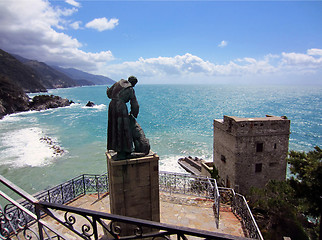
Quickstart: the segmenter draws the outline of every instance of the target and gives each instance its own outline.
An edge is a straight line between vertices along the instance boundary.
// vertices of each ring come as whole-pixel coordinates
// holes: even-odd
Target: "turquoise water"
[[[316,145],[321,146],[321,106],[322,87],[274,86],[266,86],[194,85],[137,85],[135,89],[140,108],[138,120],[150,141],[152,150],[160,156],[160,170],[184,172],[177,163],[178,158],[189,155],[212,161],[213,119],[222,119],[224,114],[242,117],[262,117],[267,114],[279,116],[286,115],[291,121],[290,150],[309,151]],[[106,161],[105,157],[106,145],[107,108],[109,101],[106,96],[106,86],[94,86],[51,90],[48,92],[72,100],[76,103],[69,107],[35,112],[29,112],[10,115],[0,121],[0,174],[6,177],[27,191],[33,193],[62,182],[83,173],[91,173],[100,174],[106,172]],[[65,151],[63,155],[55,155],[51,146],[58,146]],[[88,101],[92,101],[97,105],[93,108],[84,107]],[[52,141],[51,145],[40,139],[48,136]]]

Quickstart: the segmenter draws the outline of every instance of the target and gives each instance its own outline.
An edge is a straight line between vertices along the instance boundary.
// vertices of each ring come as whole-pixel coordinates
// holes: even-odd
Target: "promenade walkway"
[[[161,223],[164,223],[210,231],[244,237],[245,236],[240,222],[232,212],[231,212],[229,207],[222,207],[220,213],[220,222],[219,227],[217,230],[213,209],[213,202],[209,200],[190,196],[175,194],[169,194],[162,192],[160,194],[160,205]],[[107,195],[98,200],[97,194],[92,194],[83,196],[74,201],[69,204],[71,206],[83,208],[98,211],[110,213],[110,209],[109,196]]]

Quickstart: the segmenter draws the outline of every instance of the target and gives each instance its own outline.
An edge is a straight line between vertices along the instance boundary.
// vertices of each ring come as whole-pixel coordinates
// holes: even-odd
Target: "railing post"
[[[109,190],[109,184],[108,180],[108,176],[106,173],[105,177],[106,185],[106,192],[110,191]]]
[[[83,179],[83,189],[84,191],[83,193],[85,196],[86,192],[86,188],[85,179],[85,175],[84,173],[82,177]]]
[[[97,220],[96,217],[91,218],[93,219],[93,227],[94,239],[97,240],[98,240],[98,229],[96,228],[98,228],[97,224]]]
[[[99,180],[97,176],[98,175],[95,175],[96,185],[96,189],[98,196],[98,200],[100,197],[99,184],[98,180],[99,182]]]
[[[48,202],[51,202],[50,191],[49,189],[48,192]]]
[[[73,198],[76,198],[76,195],[74,183],[74,179],[72,179],[72,188],[73,194]]]
[[[61,192],[62,204],[66,203],[64,201],[63,187],[63,184],[61,184],[60,187],[61,188]]]
[[[38,229],[39,239],[42,240],[44,239],[43,232],[43,225],[40,220],[41,218],[41,216],[39,206],[38,204],[35,204],[35,211],[37,218]]]

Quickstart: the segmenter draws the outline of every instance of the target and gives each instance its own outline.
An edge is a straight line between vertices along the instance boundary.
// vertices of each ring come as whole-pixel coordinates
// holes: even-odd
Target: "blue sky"
[[[25,0],[0,0],[0,48],[9,52],[21,55],[25,57],[65,67],[73,67],[78,69],[108,76],[116,80],[133,75],[137,76],[141,83],[229,83],[262,84],[322,84],[322,1],[101,1],[83,1],[69,0],[63,1]]]

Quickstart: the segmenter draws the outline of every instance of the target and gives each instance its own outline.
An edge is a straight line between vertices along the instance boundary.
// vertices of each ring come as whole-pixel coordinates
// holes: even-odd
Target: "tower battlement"
[[[285,116],[279,117],[266,115],[268,116],[261,118],[243,118],[232,116],[224,116],[223,120],[214,120],[214,125],[215,127],[227,132],[234,136],[239,136],[262,135],[270,135],[289,134],[290,122]]]

